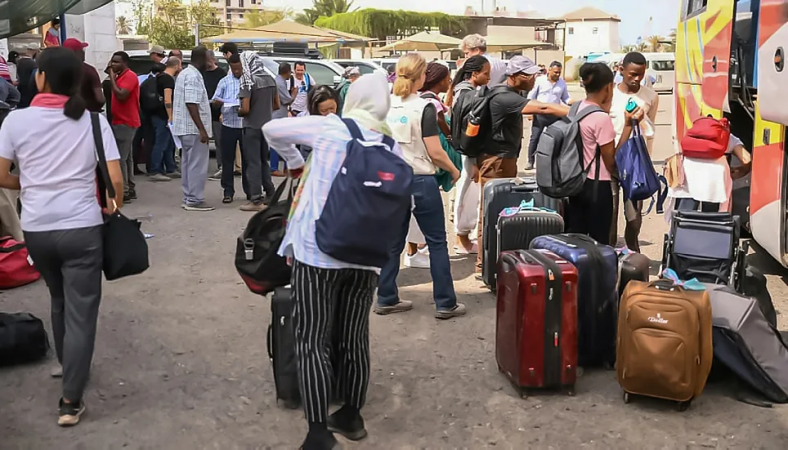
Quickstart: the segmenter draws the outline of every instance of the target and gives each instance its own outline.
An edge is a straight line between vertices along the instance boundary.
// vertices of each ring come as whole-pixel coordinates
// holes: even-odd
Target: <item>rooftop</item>
[[[620,22],[621,20],[618,16],[606,12],[595,7],[587,6],[566,14],[561,18],[567,21],[599,20],[608,20]]]

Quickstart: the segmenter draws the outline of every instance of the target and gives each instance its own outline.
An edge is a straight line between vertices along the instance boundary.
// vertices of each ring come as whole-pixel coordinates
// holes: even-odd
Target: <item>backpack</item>
[[[144,81],[140,87],[140,95],[139,99],[140,107],[143,112],[156,112],[164,108],[164,102],[163,97],[159,94],[157,82],[158,76],[150,76]]]
[[[696,120],[685,136],[680,141],[681,150],[685,157],[708,159],[717,159],[725,155],[727,151],[731,132],[727,118],[719,120],[709,117],[703,117]]]
[[[575,196],[582,191],[591,163],[584,167],[584,146],[580,129],[580,121],[591,114],[604,111],[601,107],[593,105],[585,107],[582,112],[578,112],[582,102],[573,104],[567,117],[560,119],[544,129],[538,143],[536,151],[536,164],[537,172],[536,179],[539,190],[549,197],[560,198]],[[601,154],[598,145],[595,155],[597,178],[600,170]]]
[[[279,288],[290,284],[291,268],[287,263],[286,258],[278,254],[279,248],[285,236],[286,230],[286,224],[293,199],[293,181],[289,179],[279,185],[268,207],[252,216],[243,232],[238,238],[235,259],[235,265],[238,272],[244,282],[251,291],[260,295],[265,295]],[[286,187],[288,190],[288,198],[280,201]]]
[[[9,289],[25,285],[36,281],[40,278],[40,274],[33,266],[32,262],[29,258],[28,250],[23,242],[19,242],[8,236],[0,238],[0,289]]]
[[[624,194],[624,198],[634,202],[648,199],[655,193],[659,191],[660,185],[659,177],[654,168],[639,126],[635,123],[632,128],[632,134],[625,144],[619,148],[615,155],[615,159],[618,170],[620,184]]]
[[[506,85],[493,88],[483,86],[474,92],[473,96],[464,101],[459,115],[452,117],[459,122],[459,134],[452,137],[459,152],[469,157],[477,157],[483,153],[485,147],[489,142],[494,133],[490,104],[493,97],[507,89]]]
[[[0,313],[0,366],[6,366],[36,361],[45,357],[49,348],[49,343],[43,322],[32,314],[26,313],[18,313],[12,314]]]
[[[306,72],[304,75],[304,80],[305,84],[306,92],[309,92],[311,85],[310,81],[311,79],[310,75]],[[291,89],[297,86],[300,90],[300,85],[296,85],[296,80],[293,74],[292,76],[291,74],[289,88]]]
[[[391,249],[401,234],[412,205],[412,190],[413,170],[405,160],[391,151],[396,143],[391,137],[384,136],[382,143],[366,142],[357,124],[351,119],[342,119],[353,138],[348,142],[345,159],[331,186],[322,212],[315,224],[315,238],[318,248],[324,253],[340,261],[363,266],[381,268],[389,261]]]

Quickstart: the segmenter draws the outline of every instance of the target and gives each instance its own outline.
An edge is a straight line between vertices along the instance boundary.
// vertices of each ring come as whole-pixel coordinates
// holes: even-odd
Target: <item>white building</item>
[[[106,66],[113,53],[121,49],[121,44],[116,35],[115,7],[114,3],[110,3],[82,15],[66,14],[65,19],[67,37],[78,39],[89,44],[85,51],[86,62],[92,65],[101,73]]]
[[[567,14],[562,17],[566,21],[565,40],[564,47],[566,55],[572,57],[583,57],[591,53],[611,53],[620,51],[619,26],[621,19],[617,16],[593,7],[585,7]]]

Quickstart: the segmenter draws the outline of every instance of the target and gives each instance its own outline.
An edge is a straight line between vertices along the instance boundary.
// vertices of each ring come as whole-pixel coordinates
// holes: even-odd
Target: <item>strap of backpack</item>
[[[100,181],[99,186],[100,190],[106,190],[106,192],[111,199],[115,199],[116,194],[108,169],[103,142],[103,138],[98,113],[92,111],[90,114],[92,134],[94,143],[95,151],[97,158],[97,170],[100,176]],[[102,195],[101,202],[102,206],[107,207],[106,201]]]
[[[341,119],[348,129],[353,139],[362,141],[366,141],[360,129],[354,120],[346,118]],[[389,136],[384,135],[382,141],[385,144],[391,149],[393,150],[395,143],[394,139]]]

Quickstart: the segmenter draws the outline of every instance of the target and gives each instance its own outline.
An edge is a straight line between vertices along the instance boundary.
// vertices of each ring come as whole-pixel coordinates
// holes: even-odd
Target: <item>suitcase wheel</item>
[[[522,400],[523,399],[527,399],[529,396],[530,392],[526,389],[520,389],[519,393]]]
[[[623,400],[625,404],[629,404],[631,400],[630,394],[626,392],[623,392]]]
[[[692,400],[687,401],[683,402],[678,402],[677,405],[677,409],[679,412],[683,412],[687,410],[691,406]]]
[[[576,395],[576,393],[574,385],[570,386],[568,386],[566,390],[566,395],[568,396],[572,396],[572,397]]]

